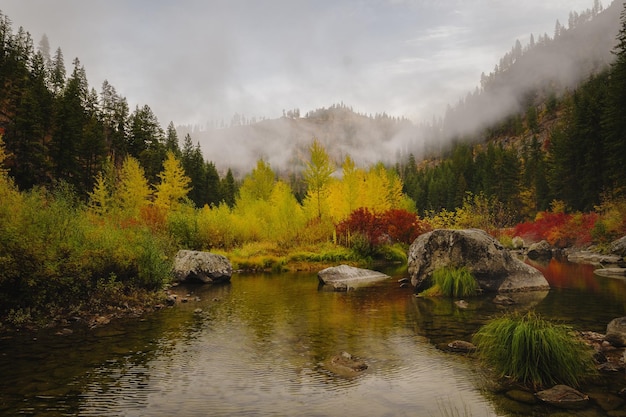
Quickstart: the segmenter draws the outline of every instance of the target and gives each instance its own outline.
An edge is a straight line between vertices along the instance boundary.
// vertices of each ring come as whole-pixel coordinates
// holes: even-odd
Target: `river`
[[[319,291],[316,273],[235,274],[229,285],[176,287],[177,292],[191,301],[134,319],[120,320],[96,329],[75,328],[72,334],[62,336],[50,331],[14,335],[0,339],[0,415],[79,416],[401,416],[477,416],[542,415],[554,411],[539,406],[520,408],[500,396],[483,391],[485,377],[475,359],[441,351],[436,345],[458,339],[468,339],[482,324],[503,311],[488,296],[469,299],[469,308],[460,310],[451,300],[415,298],[411,288],[402,288],[396,280],[406,275],[406,268],[385,269],[392,279],[347,293]],[[607,322],[626,313],[626,280],[593,276],[593,267],[554,261],[538,266],[553,286],[549,292],[538,293],[515,308],[533,308],[543,316],[572,326],[577,329],[605,332]],[[345,351],[368,363],[368,369],[356,376],[338,376],[327,366],[330,358]],[[592,408],[586,415],[606,415]]]

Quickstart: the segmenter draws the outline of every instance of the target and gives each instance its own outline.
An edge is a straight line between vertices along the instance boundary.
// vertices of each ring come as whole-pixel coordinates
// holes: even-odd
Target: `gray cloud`
[[[37,41],[46,33],[53,48],[62,47],[68,65],[77,56],[85,67],[91,85],[98,89],[105,78],[132,104],[150,104],[162,123],[203,123],[211,119],[228,119],[236,112],[258,117],[278,117],[284,108],[311,109],[341,100],[364,112],[388,112],[417,119],[427,119],[476,85],[481,72],[489,72],[498,59],[518,38],[553,30],[555,19],[566,21],[569,11],[591,7],[592,0],[566,1],[533,0],[524,2],[504,0],[446,1],[403,0],[323,1],[235,1],[217,0],[153,1],[13,0],[4,0],[1,8],[17,26],[24,26]]]

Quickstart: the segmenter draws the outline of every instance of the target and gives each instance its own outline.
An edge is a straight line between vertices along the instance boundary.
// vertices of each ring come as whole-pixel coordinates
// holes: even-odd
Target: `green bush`
[[[509,377],[518,382],[534,388],[538,388],[558,384],[564,384],[576,387],[583,381],[594,374],[595,370],[591,349],[574,336],[570,327],[545,321],[532,311],[524,315],[514,314],[501,317],[493,320],[484,326],[474,335],[473,340],[483,361],[495,370],[500,377]]]
[[[434,271],[432,275],[432,286],[421,294],[425,296],[441,296],[457,298],[471,296],[476,294],[480,288],[477,282],[469,270],[464,267],[459,268],[451,267],[443,267]]]
[[[7,200],[0,201],[0,319],[19,326],[35,321],[47,322],[58,316],[64,316],[107,307],[101,303],[93,304],[94,299],[121,300],[121,296],[143,293],[160,288],[169,280],[171,273],[171,262],[166,255],[172,251],[169,237],[151,233],[149,229],[137,224],[119,224],[114,220],[92,215],[83,204],[77,201],[67,192],[52,192],[36,189],[25,193],[11,203],[13,207],[7,207]],[[104,296],[103,291],[115,296]]]
[[[388,262],[398,262],[405,263],[408,261],[407,252],[406,248],[398,243],[393,245],[383,245],[376,249],[376,257],[383,259]]]

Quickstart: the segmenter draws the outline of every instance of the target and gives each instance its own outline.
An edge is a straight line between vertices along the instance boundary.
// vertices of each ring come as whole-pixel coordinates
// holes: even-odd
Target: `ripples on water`
[[[408,289],[399,288],[396,278],[372,287],[346,293],[318,292],[315,274],[283,274],[279,275],[235,275],[231,285],[181,288],[177,291],[190,291],[201,299],[134,320],[114,323],[94,331],[78,331],[67,337],[39,334],[36,341],[29,337],[18,337],[0,341],[0,415],[167,416],[265,416],[269,415],[336,416],[473,416],[502,415],[481,393],[475,363],[466,357],[441,352],[433,345],[459,338],[467,339],[482,323],[500,311],[487,299],[472,300],[468,310],[459,310],[448,300],[417,300]],[[345,350],[367,362],[369,368],[359,376],[348,378],[333,374],[325,365],[331,357]],[[562,288],[535,302],[537,309],[546,312],[561,305],[563,297],[571,303],[572,292]],[[605,315],[623,314],[624,300],[599,302]],[[614,292],[616,283],[608,283],[609,292]]]

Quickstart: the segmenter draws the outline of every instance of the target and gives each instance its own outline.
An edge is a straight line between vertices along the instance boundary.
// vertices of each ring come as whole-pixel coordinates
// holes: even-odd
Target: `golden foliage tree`
[[[131,156],[127,156],[124,161],[119,176],[119,183],[113,195],[113,205],[117,207],[124,213],[130,217],[136,218],[139,216],[141,209],[149,204],[149,198],[151,194],[151,190],[145,175],[145,173],[138,160]]]
[[[176,157],[172,151],[168,151],[166,158],[163,163],[163,170],[158,175],[160,183],[155,186],[156,191],[154,205],[158,208],[167,211],[176,209],[180,203],[182,199],[186,197],[190,189],[189,185],[191,181],[186,175],[181,163]]]
[[[8,175],[8,169],[5,168],[4,164],[9,155],[5,148],[5,146],[2,135],[0,135],[0,179],[6,179]]]
[[[322,200],[326,191],[326,187],[331,181],[332,175],[335,170],[334,164],[327,152],[317,139],[314,139],[312,145],[309,147],[310,159],[306,164],[306,168],[304,172],[304,179],[307,186],[307,191],[308,197],[314,200],[317,208],[317,217],[322,218]]]

